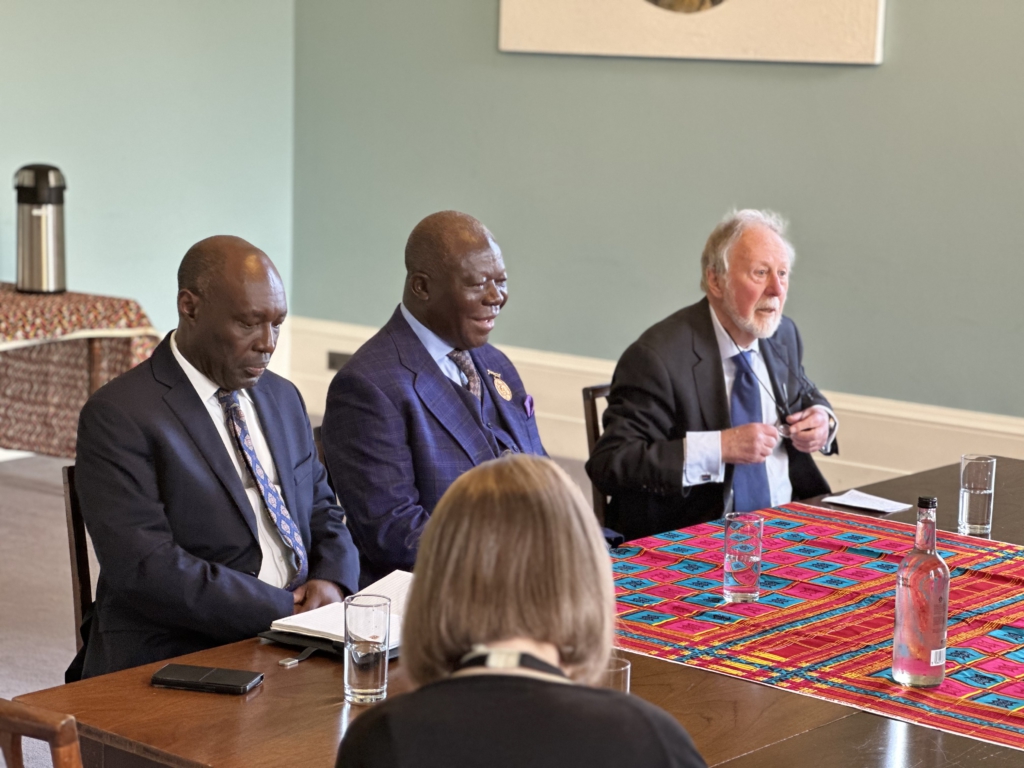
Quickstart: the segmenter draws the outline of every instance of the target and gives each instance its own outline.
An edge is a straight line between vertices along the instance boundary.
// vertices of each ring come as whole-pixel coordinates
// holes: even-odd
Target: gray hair
[[[729,253],[734,244],[747,229],[757,226],[768,228],[780,238],[788,251],[790,264],[795,260],[795,249],[785,236],[788,224],[779,214],[769,210],[744,209],[731,211],[714,229],[707,240],[701,259],[701,276],[700,287],[704,293],[708,293],[707,273],[710,268],[719,276],[723,277],[727,274]]]

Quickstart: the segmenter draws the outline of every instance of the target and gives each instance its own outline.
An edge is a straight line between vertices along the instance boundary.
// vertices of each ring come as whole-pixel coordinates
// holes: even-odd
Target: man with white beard
[[[742,210],[728,215],[710,234],[701,259],[703,300],[681,310],[645,331],[626,351],[617,364],[604,418],[604,431],[586,466],[593,483],[610,498],[605,524],[630,540],[718,518],[725,512],[755,510],[830,492],[810,453],[836,454],[837,421],[826,399],[803,372],[801,338],[793,321],[782,315],[795,251],[784,236],[786,223],[770,211]]]

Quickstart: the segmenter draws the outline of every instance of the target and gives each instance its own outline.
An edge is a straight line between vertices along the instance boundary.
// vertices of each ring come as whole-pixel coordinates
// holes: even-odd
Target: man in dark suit
[[[96,602],[84,656],[83,676],[92,676],[248,638],[268,628],[273,620],[335,601],[358,588],[358,557],[317,455],[303,401],[292,383],[266,370],[287,311],[283,283],[267,255],[242,239],[222,236],[201,241],[188,251],[179,269],[178,326],[156,349],[151,359],[99,389],[82,409],[78,431],[76,477],[82,512],[101,567]]]
[[[330,387],[322,431],[326,461],[336,482],[361,559],[361,584],[369,583],[396,569],[412,570],[422,530],[441,495],[462,472],[509,451],[545,455],[534,419],[533,402],[510,360],[487,342],[497,316],[508,297],[506,272],[501,251],[490,232],[473,217],[450,210],[425,217],[410,234],[405,253],[407,274],[402,302],[386,325],[357,351],[336,375]]]
[[[702,286],[707,298],[679,311],[645,331],[625,352],[617,364],[603,424],[605,429],[585,468],[596,486],[611,497],[606,523],[630,540],[716,518],[728,511],[751,511],[830,491],[810,453],[835,453],[836,418],[824,396],[803,372],[801,339],[794,322],[782,315],[794,251],[784,236],[785,222],[770,212],[747,210],[731,214],[711,233],[702,257]]]

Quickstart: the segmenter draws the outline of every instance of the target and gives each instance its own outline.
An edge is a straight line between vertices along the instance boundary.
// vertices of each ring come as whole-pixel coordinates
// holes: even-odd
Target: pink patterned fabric
[[[759,601],[727,604],[722,601],[723,521],[719,520],[636,540],[611,551],[618,609],[618,645],[632,651],[854,707],[877,714],[1024,751],[1024,547],[939,531],[938,550],[951,569],[945,682],[933,689],[906,688],[895,683],[891,674],[896,570],[914,540],[914,525],[793,503],[760,512],[765,518]]]

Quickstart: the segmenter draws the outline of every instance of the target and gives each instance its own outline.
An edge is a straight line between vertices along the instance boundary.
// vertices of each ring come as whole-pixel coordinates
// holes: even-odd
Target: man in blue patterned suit
[[[329,389],[322,432],[326,461],[335,480],[361,560],[361,586],[398,569],[413,569],[420,534],[438,500],[452,482],[466,470],[509,451],[545,455],[533,414],[533,401],[508,357],[487,343],[496,318],[508,299],[507,278],[501,251],[488,229],[473,217],[451,210],[425,217],[410,234],[405,253],[407,275],[401,304],[381,331],[363,345],[335,377]]]

